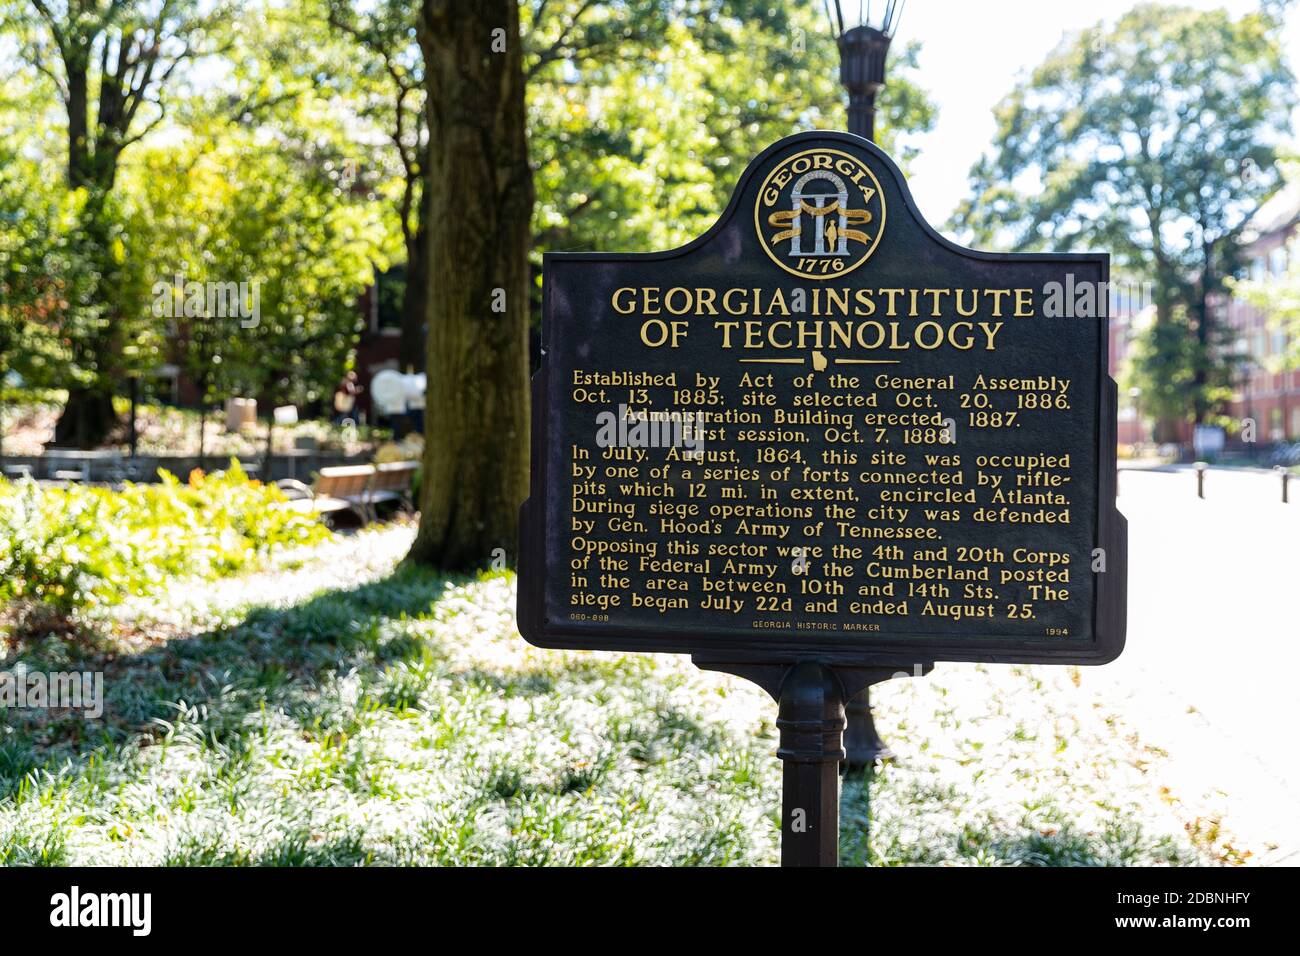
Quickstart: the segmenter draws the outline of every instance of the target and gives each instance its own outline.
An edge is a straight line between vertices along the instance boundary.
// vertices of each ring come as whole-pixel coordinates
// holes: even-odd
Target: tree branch
[[[560,35],[549,47],[538,54],[538,58],[526,71],[526,78],[531,79],[545,66],[561,58],[573,32],[587,12],[595,6],[597,0],[585,0],[568,25],[563,28]],[[536,31],[540,26],[540,21],[535,21],[533,26]]]

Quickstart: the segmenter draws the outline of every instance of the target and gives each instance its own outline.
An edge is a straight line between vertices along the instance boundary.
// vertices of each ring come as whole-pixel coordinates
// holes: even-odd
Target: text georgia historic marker
[[[838,762],[842,757],[843,703],[870,683],[946,661],[1101,664],[1121,653],[1125,631],[1126,523],[1115,507],[1116,387],[1107,374],[1107,255],[984,254],[949,243],[923,221],[895,164],[874,145],[849,133],[794,134],[768,148],[748,166],[725,213],[705,235],[678,250],[650,254],[562,253],[545,256],[541,368],[533,380],[532,492],[521,513],[518,622],[523,637],[539,647],[689,653],[699,666],[752,678],[779,700],[780,756],[784,762],[783,863],[834,865],[838,840]]]

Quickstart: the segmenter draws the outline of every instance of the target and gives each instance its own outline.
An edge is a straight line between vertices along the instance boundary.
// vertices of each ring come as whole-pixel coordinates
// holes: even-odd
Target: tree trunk
[[[1197,425],[1204,424],[1210,413],[1207,390],[1210,379],[1210,364],[1217,359],[1213,354],[1214,340],[1214,318],[1210,303],[1211,291],[1215,286],[1213,251],[1209,245],[1203,245],[1203,261],[1201,275],[1196,287],[1196,297],[1194,306],[1197,323],[1196,333],[1198,348],[1194,373],[1194,420]]]
[[[88,127],[88,69],[83,59],[75,58],[66,61],[68,97],[67,101],[68,127],[68,181],[71,188],[76,189],[92,185],[91,154]]]
[[[1156,309],[1155,322],[1158,329],[1164,329],[1173,321],[1175,290],[1175,281],[1167,265],[1164,254],[1157,247],[1156,256]],[[1158,410],[1153,416],[1152,441],[1158,444],[1176,443],[1178,439],[1179,429],[1179,422]],[[1158,222],[1153,228],[1158,228]]]
[[[1197,322],[1196,336],[1198,347],[1194,372],[1193,413],[1194,423],[1198,425],[1205,423],[1210,411],[1207,395],[1209,380],[1209,364],[1213,360],[1211,344],[1212,321],[1209,304],[1205,293],[1201,292],[1195,307]]]
[[[408,559],[455,571],[487,566],[497,548],[514,557],[519,505],[527,493],[529,458],[527,347],[529,232],[535,192],[527,152],[524,82],[517,2],[510,0],[423,0],[418,34],[425,64],[430,149],[424,189],[429,198],[425,260],[428,297],[426,439],[422,478],[420,527]]]
[[[90,384],[69,389],[68,399],[60,414],[50,446],[91,449],[101,446],[120,425],[112,403],[121,379],[122,325],[115,311],[113,282],[117,266],[112,262],[106,207],[107,188],[97,183],[95,162],[87,158],[83,137],[70,141],[69,180],[73,188],[87,189],[87,200],[80,213],[81,241],[89,259],[98,268],[93,284],[92,300],[107,310],[102,326],[95,330],[88,329],[72,342],[77,364],[94,375]],[[86,308],[81,303],[69,308]]]
[[[94,387],[70,388],[67,401],[56,424],[54,437],[46,447],[92,449],[101,446],[119,424],[113,405],[112,391]]]
[[[88,196],[81,213],[82,238],[100,269],[92,298],[110,309],[103,329],[72,345],[94,370],[94,381],[87,386],[70,389],[68,399],[58,419],[50,447],[94,448],[102,445],[119,425],[112,403],[120,379],[121,323],[108,300],[114,266],[110,255],[105,200],[115,181],[118,152],[103,142],[91,142],[89,131],[89,41],[64,55],[68,90],[66,106],[68,118],[68,184],[73,189],[86,189]]]
[[[89,384],[69,389],[68,398],[56,423],[54,437],[48,446],[93,449],[102,446],[120,426],[113,402],[120,379],[121,325],[111,321],[105,329],[78,344],[77,349],[81,354],[95,356],[85,363],[94,368],[94,380]],[[103,279],[98,282],[98,295],[105,295]]]
[[[407,245],[406,284],[403,301],[403,311],[399,343],[401,371],[424,372],[426,365],[425,329],[427,322],[427,308],[429,272],[426,249],[427,243],[426,217],[422,200],[418,226]]]

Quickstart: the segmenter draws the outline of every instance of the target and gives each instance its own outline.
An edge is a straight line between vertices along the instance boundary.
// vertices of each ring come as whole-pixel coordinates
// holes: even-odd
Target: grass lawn
[[[412,530],[398,527],[343,538],[285,558],[270,572],[173,590],[165,600],[125,605],[94,640],[55,639],[2,650],[0,668],[104,670],[107,701],[104,718],[10,709],[0,730],[0,861],[11,864],[525,864],[771,865],[778,860],[780,779],[772,701],[753,686],[671,657],[566,653],[529,648],[514,630],[512,576],[449,580],[417,569],[395,569]],[[901,758],[872,782],[870,840],[861,782],[844,787],[842,857],[846,864],[1131,864],[1217,862],[1215,842],[1179,820],[1177,803],[1158,786],[1161,755],[1144,748],[1118,716],[1077,686],[1071,668],[941,667],[930,678],[892,682],[876,691],[878,726]]]

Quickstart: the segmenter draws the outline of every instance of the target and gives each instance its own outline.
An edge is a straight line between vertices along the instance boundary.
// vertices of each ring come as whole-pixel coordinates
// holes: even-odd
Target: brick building
[[[1239,367],[1239,386],[1227,412],[1238,420],[1252,418],[1256,423],[1259,444],[1287,441],[1300,441],[1300,370],[1281,372],[1271,371],[1271,362],[1286,350],[1288,343],[1285,333],[1271,325],[1267,315],[1234,297],[1226,303],[1226,323],[1235,333],[1234,357]],[[1288,247],[1300,228],[1300,181],[1282,188],[1255,213],[1242,236],[1244,260],[1248,277],[1259,282],[1284,276],[1290,263]]]
[[[1260,310],[1235,297],[1222,300],[1218,305],[1221,320],[1233,331],[1230,361],[1236,365],[1237,389],[1225,412],[1236,420],[1254,419],[1258,444],[1300,441],[1300,370],[1273,372],[1271,362],[1288,348],[1286,333],[1274,327]],[[1245,276],[1258,282],[1284,277],[1290,265],[1289,250],[1300,229],[1300,181],[1282,188],[1255,212],[1241,236]],[[1112,302],[1109,341],[1110,373],[1118,378],[1131,355],[1135,338],[1155,317],[1151,305],[1134,312]],[[1120,392],[1118,415],[1118,439],[1121,445],[1151,442],[1151,421],[1141,407],[1141,396]],[[1180,423],[1178,438],[1184,443],[1190,442],[1192,429],[1189,423]],[[1239,445],[1239,437],[1231,435],[1229,445]]]

